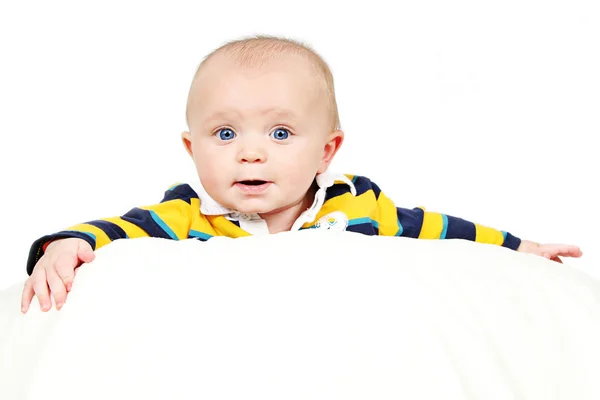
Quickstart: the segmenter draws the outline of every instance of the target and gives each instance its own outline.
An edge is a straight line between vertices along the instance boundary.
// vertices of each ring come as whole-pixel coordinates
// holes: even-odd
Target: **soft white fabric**
[[[0,399],[374,399],[569,399],[600,399],[600,284],[571,267],[494,246],[454,240],[430,241],[311,230],[237,239],[216,238],[204,243],[193,240],[178,242],[159,239],[122,240],[98,250],[96,260],[80,269],[67,303],[61,312],[40,313],[37,303],[25,316],[19,311],[21,285],[0,292]]]

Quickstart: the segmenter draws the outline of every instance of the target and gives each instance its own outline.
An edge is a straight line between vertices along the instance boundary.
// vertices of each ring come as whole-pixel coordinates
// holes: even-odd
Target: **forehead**
[[[283,54],[259,65],[250,66],[243,65],[230,57],[223,55],[215,55],[202,67],[193,83],[190,104],[192,113],[204,118],[215,114],[228,112],[252,115],[271,113],[277,115],[301,118],[313,112],[315,107],[322,107],[325,96],[324,83],[313,64],[302,56]]]

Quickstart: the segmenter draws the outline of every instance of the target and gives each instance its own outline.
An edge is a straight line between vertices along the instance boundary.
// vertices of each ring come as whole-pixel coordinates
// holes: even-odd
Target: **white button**
[[[239,216],[240,219],[245,221],[249,221],[251,219],[251,215],[245,213],[241,213]]]

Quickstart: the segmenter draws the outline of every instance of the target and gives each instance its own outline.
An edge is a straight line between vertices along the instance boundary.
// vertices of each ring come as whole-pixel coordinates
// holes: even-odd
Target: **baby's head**
[[[186,113],[189,131],[182,134],[184,145],[194,160],[201,183],[210,196],[224,206],[244,213],[259,213],[264,217],[296,208],[301,211],[312,204],[312,186],[315,176],[327,169],[343,140],[343,133],[340,128],[331,72],[319,55],[303,44],[287,39],[260,36],[227,43],[207,56],[198,68],[191,86]]]

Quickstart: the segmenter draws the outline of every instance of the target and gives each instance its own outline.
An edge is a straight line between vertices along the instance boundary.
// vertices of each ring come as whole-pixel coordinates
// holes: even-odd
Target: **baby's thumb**
[[[87,242],[83,241],[79,243],[78,248],[77,255],[80,260],[85,263],[91,262],[95,257],[93,250]]]

